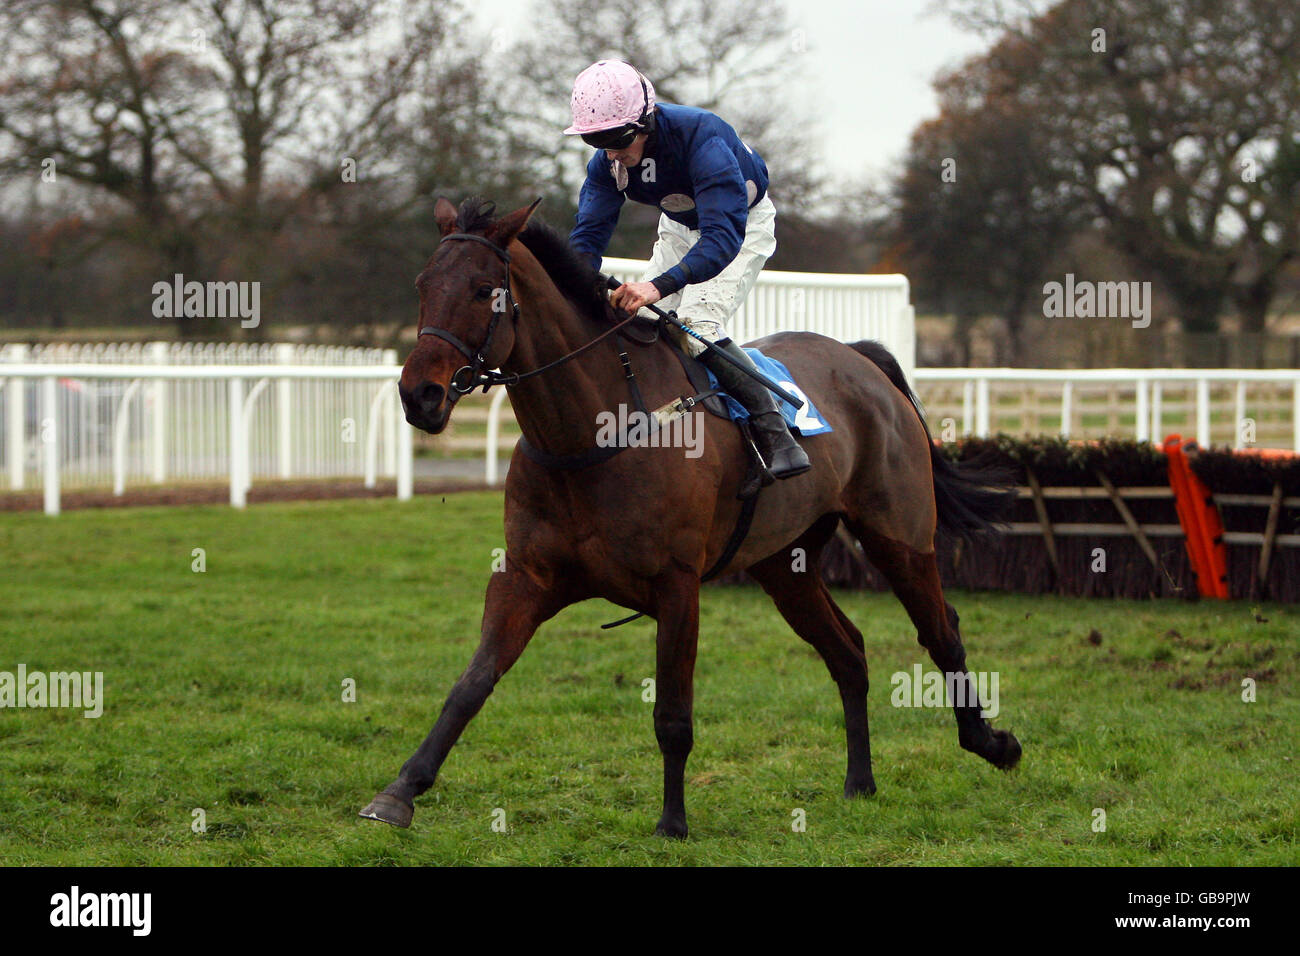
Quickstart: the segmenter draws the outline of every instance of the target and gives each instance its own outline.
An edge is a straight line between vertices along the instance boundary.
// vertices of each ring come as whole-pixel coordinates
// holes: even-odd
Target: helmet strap
[[[638,76],[643,94],[643,109],[640,116],[637,121],[637,126],[641,128],[643,132],[652,132],[654,123],[653,116],[653,111],[650,109],[648,101],[648,91],[646,81],[643,75],[638,70]]]

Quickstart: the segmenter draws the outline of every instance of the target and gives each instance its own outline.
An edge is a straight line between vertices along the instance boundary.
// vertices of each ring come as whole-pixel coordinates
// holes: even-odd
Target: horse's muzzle
[[[446,387],[430,382],[424,382],[409,391],[399,383],[399,394],[407,422],[413,426],[432,434],[438,434],[446,427],[454,402],[449,402]]]

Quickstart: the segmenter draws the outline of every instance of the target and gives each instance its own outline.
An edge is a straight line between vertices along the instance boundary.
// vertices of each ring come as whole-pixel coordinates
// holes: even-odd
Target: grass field
[[[688,767],[689,840],[670,842],[651,836],[659,812],[661,764],[640,682],[654,673],[653,624],[641,621],[607,633],[597,628],[619,612],[601,601],[571,608],[546,626],[467,731],[405,832],[355,816],[420,742],[473,649],[493,548],[501,543],[500,495],[479,493],[430,498],[261,505],[240,513],[227,507],[88,511],[0,517],[0,671],[103,671],[103,717],[63,709],[0,709],[0,862],[7,864],[1293,864],[1300,861],[1300,702],[1297,698],[1300,613],[1280,606],[1090,601],[955,592],[972,668],[1000,673],[1000,726],[1015,730],[1025,748],[1020,768],[1004,774],[959,749],[950,711],[890,706],[890,675],[926,660],[901,609],[890,596],[843,592],[840,602],[865,633],[873,678],[870,709],[877,797],[845,802],[843,722],[837,695],[818,657],[790,633],[757,588],[705,589],[696,690],[696,747]],[[1258,701],[1242,702],[1241,678],[1258,677]],[[342,702],[346,678],[356,680],[357,702]],[[193,810],[205,811],[206,833],[192,830]],[[204,548],[205,572],[192,571],[195,548]],[[1106,831],[1094,832],[1095,808],[1106,811]],[[792,830],[796,810],[806,813],[806,831]]]

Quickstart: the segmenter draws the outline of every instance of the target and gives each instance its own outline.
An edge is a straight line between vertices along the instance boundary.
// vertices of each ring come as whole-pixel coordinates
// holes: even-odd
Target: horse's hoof
[[[995,757],[990,758],[990,762],[1000,769],[1009,770],[1017,766],[1022,754],[1022,748],[1017,738],[1010,731],[1000,730],[994,730],[993,735],[998,746]]]
[[[655,832],[655,836],[661,836],[673,839],[686,839],[688,832],[687,825],[683,822],[661,820],[656,827]]]
[[[848,799],[860,797],[867,797],[874,796],[876,792],[876,787],[873,781],[870,780],[863,783],[850,783],[846,782],[844,790],[844,797]]]
[[[389,794],[381,792],[372,800],[370,804],[359,813],[360,817],[379,821],[403,828],[408,828],[412,821],[414,809],[413,805],[404,802]]]

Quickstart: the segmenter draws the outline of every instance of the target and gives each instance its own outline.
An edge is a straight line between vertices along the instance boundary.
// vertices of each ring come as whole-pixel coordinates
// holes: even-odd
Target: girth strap
[[[701,578],[701,582],[705,583],[717,576],[732,560],[747,536],[750,529],[759,494],[755,493],[744,499],[737,523],[723,551],[713,565]]]

